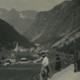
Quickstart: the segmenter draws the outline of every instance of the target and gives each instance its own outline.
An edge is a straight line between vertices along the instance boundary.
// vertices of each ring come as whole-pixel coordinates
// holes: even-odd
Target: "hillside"
[[[55,42],[52,46],[53,49],[57,49],[59,51],[71,54],[75,54],[73,53],[77,52],[79,58],[80,56],[80,54],[78,54],[80,49],[80,27],[78,28],[72,32],[68,35],[63,38],[57,42]]]
[[[33,45],[33,44],[29,42],[26,38],[19,34],[11,25],[4,21],[0,19],[0,50],[2,46],[3,47],[7,49],[11,49],[15,47],[14,42],[18,42],[19,44],[20,45],[27,48],[35,45]]]
[[[36,43],[39,43],[43,45],[43,44],[47,46],[49,45],[51,46],[54,42],[59,40],[70,33],[74,30],[78,28],[80,24],[80,5],[77,1],[79,0],[76,1],[75,0],[71,1],[65,1],[55,7],[49,11],[46,11],[38,13],[38,14],[36,18],[31,27],[31,28],[28,29],[24,35],[30,40]]]
[[[22,33],[26,32],[26,30],[30,27],[34,20],[37,14],[37,11],[32,11],[26,10],[19,12],[21,11],[18,11],[15,9],[14,8],[10,10],[7,10],[3,8],[0,8],[0,18],[4,20],[10,24],[21,34],[24,34]]]
[[[74,22],[74,26],[75,26],[74,30],[72,31],[61,39],[55,42],[52,46],[52,48],[57,50],[63,52],[71,54],[73,54],[77,53],[76,56],[77,54],[79,59],[80,57],[79,51],[80,49],[80,26],[79,21],[80,23],[79,17],[80,19],[79,14],[78,16],[76,12],[76,18],[73,17]],[[79,2],[79,0],[78,0],[75,2],[75,0],[72,1],[74,2],[78,4],[77,2]],[[80,5],[78,5],[78,6],[79,6]],[[77,20],[77,21],[76,22],[76,20]]]

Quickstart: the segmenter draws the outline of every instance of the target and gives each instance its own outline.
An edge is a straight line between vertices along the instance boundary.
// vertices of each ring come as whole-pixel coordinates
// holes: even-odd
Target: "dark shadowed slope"
[[[9,24],[1,19],[0,20],[0,47],[3,47],[8,48],[8,49],[13,47],[13,43],[16,42],[20,43],[18,44],[24,47],[28,47],[35,46],[33,44],[29,42],[26,38],[21,35]]]

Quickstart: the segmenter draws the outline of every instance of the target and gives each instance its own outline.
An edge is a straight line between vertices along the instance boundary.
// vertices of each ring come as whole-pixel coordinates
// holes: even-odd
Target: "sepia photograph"
[[[0,0],[0,80],[80,80],[80,0]]]

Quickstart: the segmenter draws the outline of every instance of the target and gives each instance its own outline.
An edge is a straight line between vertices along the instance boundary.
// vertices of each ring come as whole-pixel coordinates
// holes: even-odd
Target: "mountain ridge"
[[[65,1],[55,7],[49,11],[42,12],[38,13],[38,14],[34,22],[33,23],[32,27],[28,30],[27,31],[24,35],[30,40],[36,43],[40,43],[41,45],[45,44],[44,45],[48,43],[51,45],[56,41],[60,40],[62,38],[66,35],[73,31],[74,29],[78,28],[80,24],[79,25],[80,17],[79,19],[80,15],[79,16],[80,10],[79,12],[80,8],[80,5],[73,1]],[[40,36],[38,37],[36,39],[36,36]]]

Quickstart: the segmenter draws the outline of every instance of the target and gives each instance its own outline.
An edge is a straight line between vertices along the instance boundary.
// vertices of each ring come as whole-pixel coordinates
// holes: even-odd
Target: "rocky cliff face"
[[[76,1],[77,2],[73,1],[66,1],[62,2],[62,3],[58,5],[54,8],[49,11],[42,12],[38,13],[38,14],[32,26],[25,34],[25,35],[28,39],[34,41],[32,42],[37,42],[41,44],[48,44],[50,45],[54,43],[54,42],[59,40],[65,36],[69,34],[74,30],[78,28],[80,25],[80,6],[78,2]]]

